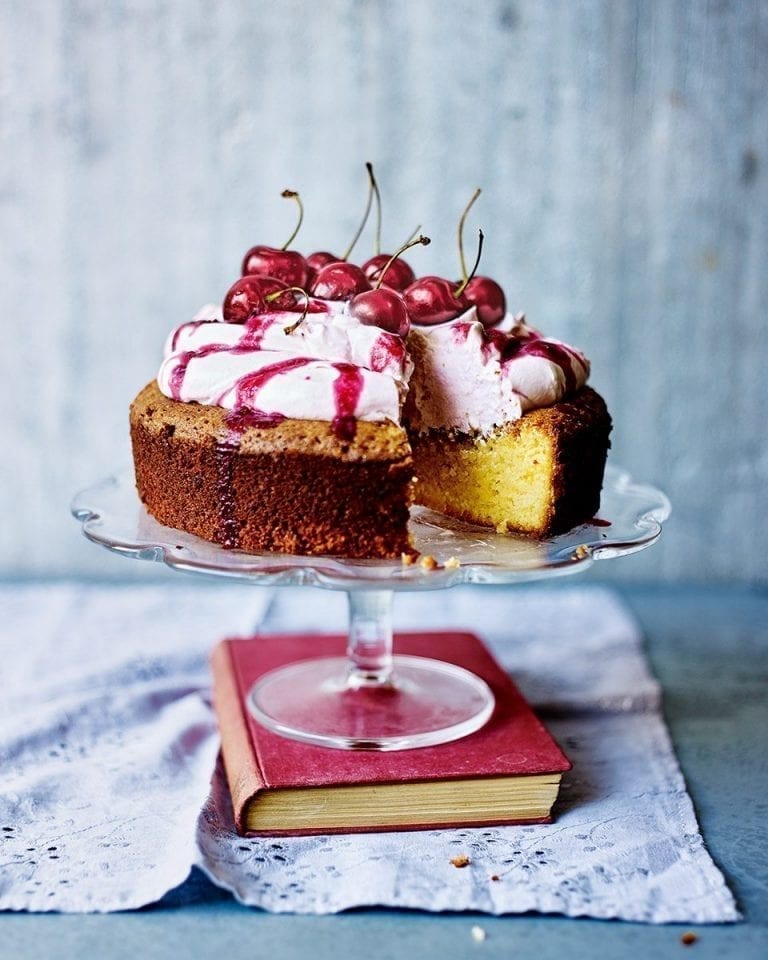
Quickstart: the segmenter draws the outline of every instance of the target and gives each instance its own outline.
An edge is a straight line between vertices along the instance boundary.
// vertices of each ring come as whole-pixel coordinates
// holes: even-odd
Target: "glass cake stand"
[[[260,723],[283,736],[328,747],[373,750],[400,750],[443,743],[468,735],[483,726],[494,710],[493,694],[483,680],[463,668],[438,659],[393,654],[391,614],[395,591],[436,590],[463,584],[513,584],[579,572],[597,561],[632,554],[656,542],[670,510],[669,501],[659,489],[633,482],[627,473],[608,465],[598,516],[589,523],[545,541],[500,534],[417,507],[411,510],[411,534],[422,559],[406,566],[399,560],[352,560],[330,557],[305,557],[277,554],[251,554],[230,550],[158,523],[146,511],[137,496],[131,469],[112,476],[77,494],[71,508],[88,539],[126,557],[163,562],[174,570],[245,580],[263,586],[311,586],[347,591],[349,606],[348,656],[297,661],[264,675],[248,693],[248,708]],[[436,654],[440,649],[440,633],[430,634]]]

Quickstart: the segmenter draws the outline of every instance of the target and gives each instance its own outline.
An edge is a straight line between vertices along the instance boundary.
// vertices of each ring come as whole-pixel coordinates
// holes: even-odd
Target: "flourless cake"
[[[408,533],[409,508],[413,502],[500,531],[547,537],[590,519],[598,510],[611,423],[603,400],[587,385],[589,361],[578,349],[543,335],[507,312],[504,292],[492,278],[476,276],[483,240],[481,231],[475,268],[467,272],[460,233],[477,190],[459,222],[460,282],[428,274],[419,278],[399,257],[409,247],[430,243],[420,235],[390,257],[380,253],[360,265],[324,252],[303,256],[284,247],[255,246],[244,257],[241,277],[229,288],[221,307],[209,306],[169,335],[157,380],[142,390],[131,407],[130,420],[138,492],[148,511],[159,521],[227,547],[246,551],[390,559],[412,551]],[[282,194],[298,203],[300,227],[304,208],[294,190]],[[369,165],[369,203],[377,188]]]
[[[434,510],[470,522],[494,527],[499,533],[516,532],[542,538],[562,532],[593,517],[599,509],[601,487],[612,422],[601,396],[587,386],[572,398],[527,413],[485,435],[450,434],[439,430],[410,435],[416,476],[416,502]]]

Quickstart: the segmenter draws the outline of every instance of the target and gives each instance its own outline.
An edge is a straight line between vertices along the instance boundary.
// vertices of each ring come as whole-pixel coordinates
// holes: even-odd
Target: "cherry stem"
[[[468,214],[475,202],[482,192],[480,188],[477,187],[461,215],[458,227],[458,241],[461,271],[464,284],[468,283],[466,264],[463,243],[463,231],[465,222]]]
[[[310,296],[308,292],[302,288],[297,286],[286,286],[285,288],[269,294],[264,298],[266,303],[270,303],[287,293],[297,293],[305,298],[304,308],[301,316],[297,321],[283,328],[285,334],[288,335],[294,332],[305,319],[307,315],[310,301]]]
[[[347,261],[360,237],[367,222],[370,212],[373,200],[375,179],[373,177],[372,166],[368,163],[366,166],[369,178],[369,186],[367,202],[362,220],[351,242],[341,258],[341,261]]]
[[[381,198],[377,182],[373,171],[373,167],[371,163],[367,161],[366,167],[375,198],[377,215],[375,237],[375,255],[379,255],[381,251],[381,239],[382,211]]]
[[[299,208],[299,216],[298,221],[292,233],[281,249],[286,251],[297,235],[302,225],[304,214],[304,208],[299,193],[292,190],[286,189],[281,193],[281,197],[295,200]]]
[[[482,253],[484,238],[483,230],[479,230],[478,248],[474,265],[470,273],[463,281],[454,293],[455,298],[460,297],[463,293],[467,286],[474,277],[479,266]]]
[[[421,230],[421,224],[419,224],[410,234],[404,243],[408,243],[412,240],[417,236]]]
[[[380,272],[374,290],[380,289],[386,273],[394,261],[400,257],[405,251],[417,245],[429,245],[431,242],[430,238],[422,235],[420,235],[416,238],[408,241],[395,252],[389,259]]]

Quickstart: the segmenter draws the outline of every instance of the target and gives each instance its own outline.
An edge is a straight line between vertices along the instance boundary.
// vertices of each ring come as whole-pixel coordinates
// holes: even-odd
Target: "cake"
[[[360,267],[322,253],[305,258],[294,251],[257,247],[247,253],[241,278],[230,289],[221,308],[209,305],[169,334],[157,379],[143,388],[131,406],[130,421],[137,488],[145,507],[159,522],[243,551],[390,559],[413,553],[407,526],[412,503],[501,531],[544,538],[589,520],[597,512],[611,424],[604,402],[587,384],[590,364],[580,351],[531,329],[522,316],[508,316],[502,290],[490,279],[466,275],[460,284],[434,277],[415,278],[405,261],[378,256]]]

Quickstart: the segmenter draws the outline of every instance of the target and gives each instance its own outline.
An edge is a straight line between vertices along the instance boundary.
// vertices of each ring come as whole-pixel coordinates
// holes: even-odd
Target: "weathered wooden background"
[[[71,492],[128,460],[126,413],[131,395],[155,373],[165,332],[207,300],[218,299],[236,275],[243,250],[253,242],[282,243],[294,215],[278,192],[285,187],[301,189],[308,209],[301,247],[340,249],[351,233],[364,200],[364,160],[375,161],[385,198],[385,240],[391,247],[420,222],[434,243],[412,259],[427,272],[456,273],[454,230],[459,211],[476,184],[485,188],[473,221],[487,232],[484,270],[505,281],[512,304],[543,329],[581,345],[593,359],[593,383],[605,394],[615,418],[614,460],[667,489],[676,510],[661,544],[643,556],[599,567],[601,575],[676,580],[767,579],[766,313],[768,285],[768,4],[759,0],[272,0],[50,0],[5,0],[0,5],[0,242],[2,510],[0,574],[139,574],[139,569],[85,544],[66,511]]]

